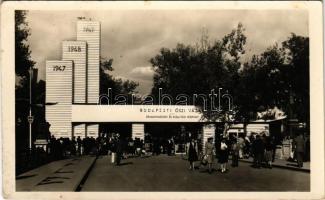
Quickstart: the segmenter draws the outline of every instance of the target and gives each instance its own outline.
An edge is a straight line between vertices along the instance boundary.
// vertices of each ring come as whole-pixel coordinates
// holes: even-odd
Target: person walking
[[[254,158],[254,167],[259,168],[261,167],[261,165],[264,153],[264,144],[260,136],[261,135],[256,135],[256,139],[254,141],[252,146]]]
[[[210,137],[205,144],[205,154],[208,164],[208,170],[211,175],[212,171],[212,166],[214,159],[214,154],[215,148],[213,144],[213,139],[214,138]]]
[[[77,152],[78,156],[81,156],[82,154],[81,148],[82,144],[82,141],[79,135],[77,138]]]
[[[116,134],[116,165],[120,165],[121,159],[122,159],[123,151],[123,140],[121,139],[119,134]]]
[[[232,149],[231,147],[232,153],[232,167],[238,167],[238,162],[240,154],[240,147],[239,143],[236,143],[238,142],[234,139],[233,141],[232,139]]]
[[[111,163],[116,164],[116,159],[117,155],[116,157],[117,145],[117,140],[115,135],[113,132],[113,135],[110,140],[109,143],[111,155]]]
[[[272,164],[273,150],[273,143],[271,138],[270,137],[266,137],[265,150],[265,159],[266,165],[268,168],[272,168]]]
[[[296,155],[297,163],[299,168],[302,168],[303,166],[303,160],[305,147],[305,143],[302,133],[299,133],[297,137],[293,140],[293,148]]]
[[[221,172],[224,173],[225,173],[227,169],[228,157],[228,145],[226,144],[226,140],[224,137],[221,141],[220,146],[219,158],[218,161],[220,165]]]
[[[51,160],[56,160],[56,153],[57,155],[56,146],[56,138],[52,135],[50,139],[49,148],[50,148],[50,152]]]
[[[173,145],[171,139],[168,139],[167,144],[167,155],[170,156],[172,155],[172,147]]]
[[[77,143],[74,136],[73,136],[71,141],[70,144],[71,151],[71,155],[76,156],[76,147]]]
[[[277,146],[278,141],[277,141],[275,136],[273,136],[271,137],[272,151],[272,162],[274,162],[275,158],[275,157]]]
[[[244,156],[244,152],[245,142],[244,138],[240,135],[238,138],[238,142],[235,142],[238,144],[235,146],[238,146],[239,152],[239,157],[241,160]]]
[[[128,143],[129,149],[129,154],[132,156],[134,156],[135,150],[134,146],[134,142],[133,138],[130,138],[129,141],[129,145]]]
[[[250,154],[251,150],[250,152],[251,144],[251,142],[248,136],[245,137],[244,153],[244,157],[245,159],[249,158]]]
[[[188,154],[188,160],[190,164],[190,170],[195,170],[195,161],[199,160],[198,159],[198,146],[197,142],[193,137],[189,143]]]

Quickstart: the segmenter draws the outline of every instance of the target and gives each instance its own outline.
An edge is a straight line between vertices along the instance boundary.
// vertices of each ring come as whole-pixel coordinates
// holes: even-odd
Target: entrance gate
[[[94,137],[99,136],[99,124],[108,122],[112,123],[117,122],[132,123],[132,138],[136,137],[144,139],[145,122],[197,122],[204,123],[201,113],[197,111],[197,107],[191,106],[151,105],[97,105],[100,101],[101,97],[99,93],[100,77],[100,48],[101,28],[99,21],[85,20],[78,20],[76,25],[76,40],[62,42],[62,55],[60,60],[46,60],[46,110],[45,108],[46,119],[50,124],[50,131],[56,138],[78,136],[82,138],[87,136]],[[202,124],[203,141],[203,145],[208,137],[214,137],[215,128],[213,124]]]

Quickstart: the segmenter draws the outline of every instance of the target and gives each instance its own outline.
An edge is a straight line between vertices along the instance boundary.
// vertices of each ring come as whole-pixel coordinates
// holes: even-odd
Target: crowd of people
[[[157,156],[161,154],[166,154],[173,157],[176,153],[181,153],[183,158],[188,159],[190,171],[205,166],[211,174],[215,163],[218,163],[218,170],[223,173],[229,170],[228,163],[233,167],[239,167],[239,159],[244,159],[253,158],[253,167],[258,168],[264,167],[271,168],[274,162],[277,146],[282,141],[276,140],[274,136],[268,136],[265,134],[250,134],[250,136],[231,134],[227,137],[220,136],[214,139],[210,138],[203,144],[202,140],[195,135],[191,135],[180,142],[177,138],[160,138],[156,137],[144,140],[138,138],[122,137],[117,133],[111,133],[109,134],[100,134],[100,137],[89,137],[55,138],[53,135],[48,142],[47,149],[43,149],[42,147],[34,148],[30,151],[24,154],[17,154],[17,162],[26,163],[30,163],[29,166],[21,164],[24,168],[17,167],[17,172],[20,173],[51,161],[63,159],[75,156],[90,155],[98,156],[99,155],[110,155],[113,163],[119,165],[122,159],[133,157],[138,157]],[[292,154],[288,160],[296,161],[299,168],[303,167],[303,163],[304,159],[308,159],[309,149],[309,140],[305,141],[304,136],[301,134],[290,140]]]
[[[53,135],[50,139],[48,146],[48,152],[53,159],[56,160],[69,157],[72,156],[91,155],[95,155],[100,151],[103,138],[99,137],[96,138],[92,137],[86,137],[82,139],[81,139],[79,135],[77,138],[73,137],[71,139],[69,138],[65,138],[61,137],[56,139]]]
[[[229,168],[227,168],[228,163],[231,156],[231,167],[237,167],[240,165],[238,163],[239,159],[253,157],[253,167],[258,168],[265,167],[271,169],[274,161],[277,144],[274,137],[267,136],[264,134],[261,135],[257,134],[253,134],[249,137],[242,136],[238,137],[232,136],[227,137],[223,137],[220,141],[215,141],[215,144],[213,144],[213,138],[208,138],[204,149],[200,148],[200,142],[193,138],[191,140],[188,144],[187,152],[188,159],[190,166],[190,170],[194,170],[201,167],[203,165],[207,165],[209,173],[212,173],[214,161],[216,157],[219,165],[219,171],[222,173],[228,172]],[[293,141],[292,147],[299,168],[303,167],[303,161],[305,149],[305,141],[301,133]],[[198,160],[199,164],[196,168],[195,165]]]
[[[72,139],[68,138],[63,138],[61,137],[57,139],[53,135],[51,138],[48,145],[48,153],[55,159],[60,159],[72,156],[91,155],[105,155],[112,152],[122,152],[123,156],[128,155],[140,155],[144,152],[145,148],[144,141],[137,138],[135,140],[131,138],[121,138],[118,133],[108,137],[96,137],[98,138],[90,137],[80,138],[80,135],[76,138],[72,136]]]
[[[208,171],[211,173],[213,169],[214,160],[217,159],[219,165],[219,169],[223,174],[229,170],[227,166],[230,159],[232,167],[238,167],[240,159],[253,157],[253,166],[256,168],[266,167],[271,168],[275,158],[275,153],[277,144],[274,138],[265,135],[253,134],[249,137],[241,135],[237,136],[231,135],[227,137],[223,137],[214,141],[209,137],[203,148],[201,141],[193,137],[185,144],[185,150],[191,171],[203,165],[207,165]],[[158,155],[165,152],[168,156],[175,155],[175,143],[173,138],[164,141],[153,139],[150,144],[139,138],[127,138],[121,137],[118,133],[114,133],[109,136],[95,138],[91,137],[79,138],[81,137],[63,138],[59,138],[51,137],[48,147],[48,152],[52,159],[55,160],[66,158],[70,156],[93,155],[111,155],[113,164],[119,165],[122,159],[132,156],[136,156],[140,157],[148,155]],[[293,142],[293,147],[295,151],[295,156],[299,167],[303,167],[303,153],[305,148],[303,136],[299,135]],[[196,162],[200,165],[195,166]]]

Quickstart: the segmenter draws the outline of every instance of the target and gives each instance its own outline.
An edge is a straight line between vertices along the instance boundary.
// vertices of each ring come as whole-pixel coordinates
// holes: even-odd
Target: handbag
[[[203,157],[202,155],[201,164],[205,166],[205,164],[206,166],[208,162],[207,159],[207,155],[204,155]]]

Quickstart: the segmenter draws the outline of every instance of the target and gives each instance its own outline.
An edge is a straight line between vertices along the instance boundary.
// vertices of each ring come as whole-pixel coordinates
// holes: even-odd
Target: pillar
[[[72,134],[71,112],[72,98],[72,93],[73,65],[73,61],[69,61],[53,60],[52,61],[46,60],[46,104],[47,102],[45,113],[46,121],[50,123],[50,129],[51,135],[53,135],[57,138],[64,137],[71,138]]]
[[[86,125],[84,124],[76,124],[78,125],[73,125],[73,136],[76,138],[78,138],[79,135],[81,139],[85,138],[86,134]]]
[[[144,140],[144,124],[140,123],[136,123],[132,124],[132,137],[133,139],[138,138],[140,138],[140,140]]]
[[[85,136],[97,138],[99,134],[99,124],[87,124],[86,131],[87,131],[87,135]]]
[[[203,128],[202,134],[203,138],[202,136],[203,140],[202,139],[203,144],[203,150],[205,147],[205,143],[207,142],[208,138],[212,137],[213,139],[213,143],[215,139],[215,132],[216,128],[214,124],[204,124],[202,128]]]

